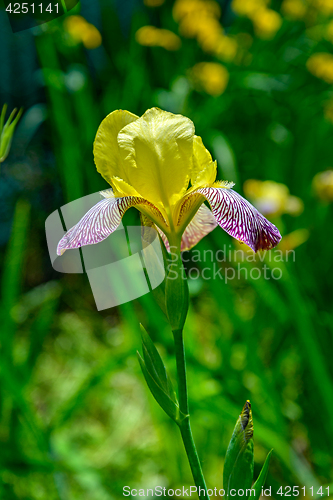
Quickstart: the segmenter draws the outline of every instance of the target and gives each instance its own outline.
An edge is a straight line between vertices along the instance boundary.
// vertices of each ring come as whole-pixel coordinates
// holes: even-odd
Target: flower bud
[[[246,401],[242,411],[236,423],[227,451],[224,465],[223,478],[223,486],[228,497],[230,489],[247,489],[252,487],[254,465],[253,450],[253,424],[251,406],[250,401]]]

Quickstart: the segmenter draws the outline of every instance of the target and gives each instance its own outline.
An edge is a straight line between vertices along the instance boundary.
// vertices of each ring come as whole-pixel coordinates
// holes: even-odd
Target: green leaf
[[[271,455],[273,450],[270,450],[270,451],[267,456],[264,464],[261,470],[257,480],[254,484],[252,488],[253,489],[255,490],[255,495],[254,500],[259,500],[259,499],[261,495],[261,491],[264,485],[267,476]]]
[[[253,456],[253,425],[251,405],[248,400],[244,406],[235,426],[227,451],[225,461],[223,475],[223,487],[226,492],[227,497],[231,489],[250,489],[252,484],[253,478],[254,461]]]
[[[151,292],[153,296],[155,301],[165,315],[167,315],[166,311],[165,296],[165,279],[160,285],[153,289],[152,288],[152,292]]]
[[[163,362],[156,348],[149,335],[141,324],[140,324],[143,349],[143,359],[138,352],[138,357],[142,371],[148,386],[154,398],[165,412],[174,420],[179,424],[186,416],[180,410],[176,394]]]
[[[0,341],[2,351],[6,353],[9,358],[12,356],[16,325],[12,313],[14,307],[17,302],[20,295],[21,285],[25,260],[25,254],[29,232],[30,216],[31,205],[25,200],[19,199],[16,204],[11,234],[10,239],[6,253],[1,282],[2,301],[1,316],[1,326]]]
[[[143,359],[137,351],[137,353],[139,362],[144,376],[148,386],[153,396],[157,402],[161,407],[175,422],[179,424],[186,416],[181,412],[177,403],[169,397],[169,396],[155,380],[148,370]]]
[[[151,376],[154,380],[175,403],[177,403],[177,398],[170,379],[167,374],[166,369],[162,360],[156,348],[149,335],[146,331],[142,325],[140,325],[142,340],[143,350],[143,354],[145,365],[147,369]]]
[[[0,162],[3,162],[5,160],[9,153],[13,135],[18,121],[21,115],[23,110],[21,108],[14,119],[15,114],[17,110],[16,107],[10,115],[6,123],[4,124],[5,115],[6,113],[7,105],[4,105],[1,112],[0,121]]]
[[[3,129],[5,116],[7,109],[7,104],[4,104],[1,112],[0,121],[0,134],[1,134]]]

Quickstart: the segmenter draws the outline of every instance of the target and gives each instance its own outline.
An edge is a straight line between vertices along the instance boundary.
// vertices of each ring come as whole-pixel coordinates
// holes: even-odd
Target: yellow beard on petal
[[[235,184],[234,182],[224,181],[216,181],[212,186],[212,187],[219,188],[224,188],[228,189],[232,188]]]

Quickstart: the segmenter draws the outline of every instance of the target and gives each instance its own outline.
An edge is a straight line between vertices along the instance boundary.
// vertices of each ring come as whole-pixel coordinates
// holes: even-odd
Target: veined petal
[[[188,118],[163,111],[157,108],[151,108],[142,117],[123,128],[118,135],[118,141],[121,158],[126,169],[127,178],[122,177],[138,191],[142,196],[150,201],[157,207],[172,207],[184,194],[188,186],[192,164],[194,125]]]
[[[270,249],[276,246],[282,238],[278,229],[261,214],[260,214],[256,208],[235,191],[227,187],[214,188],[214,187],[198,189],[193,195],[197,192],[201,194],[208,200],[214,216],[217,222],[228,234],[245,243],[255,252],[261,249]]]
[[[201,187],[213,184],[215,180],[217,167],[216,166],[216,162],[213,162],[211,155],[208,151],[203,144],[201,137],[195,135],[193,143],[193,166],[191,174],[191,181],[193,188],[193,190]]]
[[[70,229],[63,237],[60,241],[57,248],[57,254],[62,255],[68,249],[74,249],[82,246],[95,244],[101,242],[117,229],[126,210],[131,207],[137,205],[147,206],[155,218],[165,221],[159,210],[146,200],[140,197],[132,197],[114,198],[111,190],[100,193],[106,198],[99,202],[88,211],[77,224]]]
[[[120,130],[130,123],[138,119],[139,117],[125,110],[116,110],[111,113],[101,122],[96,135],[93,148],[94,158],[97,170],[110,185],[113,177],[118,177],[128,182],[126,172],[123,168],[119,154],[119,149],[117,141],[117,137]],[[125,194],[130,195],[130,193]]]
[[[215,229],[218,224],[215,219],[212,213],[205,205],[201,205],[197,212],[191,221],[186,228],[182,236],[181,245],[181,251],[189,250],[193,247],[204,237],[214,229]],[[158,228],[157,229],[165,245],[168,252],[170,251],[170,248],[168,240],[165,234]]]
[[[205,206],[206,205],[201,205],[197,212],[191,221],[186,228],[183,234],[181,244],[181,251],[189,250],[193,247],[204,237],[217,227],[218,224],[210,209]]]

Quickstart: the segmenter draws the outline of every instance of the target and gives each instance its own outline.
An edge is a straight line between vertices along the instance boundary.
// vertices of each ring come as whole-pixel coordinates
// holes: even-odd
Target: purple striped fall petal
[[[57,254],[62,255],[66,250],[78,248],[82,246],[95,244],[101,242],[117,229],[126,210],[131,207],[139,204],[144,206],[148,206],[148,210],[155,214],[157,218],[163,218],[156,207],[146,200],[136,197],[113,198],[111,189],[110,191],[101,192],[101,196],[108,196],[96,204],[83,216],[81,220],[66,233],[60,241],[57,248]]]
[[[270,222],[252,205],[245,199],[235,191],[229,188],[219,188],[210,187],[197,190],[197,192],[203,195],[208,201],[211,207],[213,216],[218,224],[230,235],[242,242],[247,244],[252,250],[256,252],[263,249],[270,249],[276,246],[281,239],[281,235],[275,225]]]
[[[151,108],[141,118],[126,111],[118,110],[111,113],[104,119],[98,129],[94,143],[94,158],[97,169],[114,189],[100,193],[106,198],[97,204],[72,228],[64,236],[57,247],[59,256],[66,250],[97,243],[103,240],[116,230],[126,210],[134,205],[141,213],[143,225],[157,228],[168,251],[170,248],[169,243],[179,247],[181,251],[190,249],[218,225],[233,237],[245,243],[255,251],[262,249],[270,249],[277,245],[281,238],[279,230],[241,196],[231,189],[233,183],[225,182],[214,182],[216,174],[216,164],[202,142],[200,137],[194,135],[194,125],[188,118],[163,111],[157,108]],[[210,203],[211,211],[204,205],[205,199]]]

